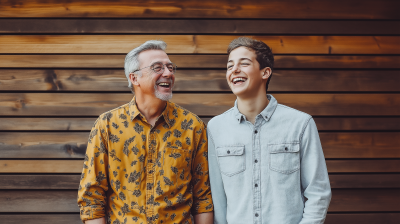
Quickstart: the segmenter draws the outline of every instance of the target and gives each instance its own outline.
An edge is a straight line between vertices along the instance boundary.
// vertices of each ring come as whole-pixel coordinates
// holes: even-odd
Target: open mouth
[[[237,85],[239,85],[243,83],[248,79],[245,78],[240,77],[232,79],[232,83],[235,85],[239,84]]]
[[[161,82],[157,84],[159,86],[163,88],[170,88],[171,84],[166,82]]]

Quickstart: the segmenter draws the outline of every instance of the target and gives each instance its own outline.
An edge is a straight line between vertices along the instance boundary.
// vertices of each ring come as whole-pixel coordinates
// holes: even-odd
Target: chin
[[[165,93],[160,93],[159,91],[155,91],[155,94],[156,98],[157,98],[163,101],[169,101],[171,99],[173,94],[171,93],[173,92]]]

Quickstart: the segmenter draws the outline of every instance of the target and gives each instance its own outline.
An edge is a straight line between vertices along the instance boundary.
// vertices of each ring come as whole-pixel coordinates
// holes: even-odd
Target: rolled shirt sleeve
[[[213,212],[213,204],[211,194],[210,184],[209,180],[208,157],[207,131],[203,122],[200,130],[197,133],[197,149],[195,153],[194,160],[192,167],[192,173],[193,195],[193,207],[192,211],[193,215],[208,212]]]
[[[325,160],[316,125],[313,119],[310,118],[301,139],[301,184],[304,195],[308,200],[305,203],[303,217],[300,224],[315,224],[324,223],[331,198],[331,191],[329,179]]]
[[[223,224],[227,223],[226,215],[227,207],[227,200],[222,180],[221,174],[218,163],[217,159],[217,155],[216,155],[214,142],[210,131],[208,131],[208,148],[209,152],[208,156],[209,160],[210,179],[211,185],[212,195],[214,206],[214,224]]]
[[[102,127],[100,118],[95,123],[95,124],[90,133],[82,171],[78,194],[78,205],[80,208],[80,216],[82,221],[100,218],[106,216],[105,208],[106,202],[106,196],[108,188],[108,168],[107,170],[108,162],[107,137],[107,130]]]

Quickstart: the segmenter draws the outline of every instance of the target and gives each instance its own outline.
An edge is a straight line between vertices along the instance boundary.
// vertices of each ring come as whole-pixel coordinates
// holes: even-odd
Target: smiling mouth
[[[159,86],[163,88],[170,88],[171,84],[166,82],[161,82],[157,84]]]
[[[236,85],[236,84],[240,84],[244,83],[247,79],[245,78],[234,78],[232,81],[232,83]]]

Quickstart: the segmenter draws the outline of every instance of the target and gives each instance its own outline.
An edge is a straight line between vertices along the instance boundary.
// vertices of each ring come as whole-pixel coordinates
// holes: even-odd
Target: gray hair
[[[148,50],[161,50],[165,51],[167,45],[164,41],[158,40],[151,40],[147,41],[138,47],[135,48],[126,55],[125,60],[124,68],[126,77],[127,77],[129,83],[128,87],[132,89],[132,84],[129,78],[130,73],[135,72],[133,71],[138,70],[140,65],[138,57],[141,52]]]

